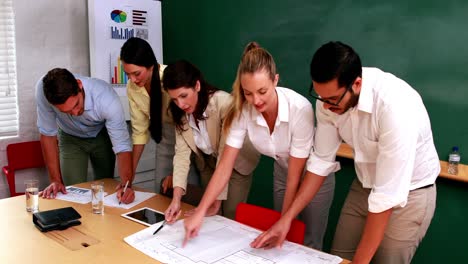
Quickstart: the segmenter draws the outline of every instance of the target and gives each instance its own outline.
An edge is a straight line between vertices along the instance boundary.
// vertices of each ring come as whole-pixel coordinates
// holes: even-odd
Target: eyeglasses
[[[351,90],[354,83],[354,82],[347,86],[345,91],[339,98],[336,102],[333,102],[327,99],[324,99],[320,97],[320,96],[316,94],[312,83],[310,86],[309,91],[309,95],[312,97],[325,103],[334,106],[339,106],[340,103],[348,91]]]

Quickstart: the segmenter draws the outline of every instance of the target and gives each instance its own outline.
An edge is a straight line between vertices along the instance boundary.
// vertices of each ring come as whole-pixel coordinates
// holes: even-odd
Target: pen
[[[164,220],[160,227],[157,229],[156,230],[153,234],[154,235],[160,231],[164,226],[166,224],[166,220]]]
[[[124,189],[122,193],[122,196],[124,195],[129,183],[129,181],[128,179],[125,185]],[[119,206],[121,203],[121,201],[122,197],[121,197],[119,201]]]

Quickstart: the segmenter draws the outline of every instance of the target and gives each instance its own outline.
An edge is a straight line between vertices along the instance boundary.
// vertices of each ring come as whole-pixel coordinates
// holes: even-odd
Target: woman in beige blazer
[[[180,204],[181,198],[185,193],[187,185],[187,180],[191,159],[191,155],[195,155],[196,166],[200,172],[202,188],[206,187],[215,169],[217,161],[224,146],[225,139],[222,132],[224,118],[232,99],[231,95],[207,83],[198,69],[187,61],[181,60],[167,66],[164,71],[163,86],[168,93],[172,100],[169,106],[176,128],[176,137],[173,178],[173,184],[174,192],[172,201],[165,213],[168,223],[174,222],[180,214]],[[238,202],[245,202],[250,189],[252,173],[256,166],[260,156],[250,143],[250,141],[246,141],[236,161],[228,187],[219,195],[208,211],[207,215],[217,214],[222,205],[223,215],[233,219]]]

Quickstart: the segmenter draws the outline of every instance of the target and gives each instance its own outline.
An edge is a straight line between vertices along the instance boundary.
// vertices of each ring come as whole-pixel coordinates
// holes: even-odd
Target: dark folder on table
[[[69,227],[81,224],[80,220],[81,216],[74,208],[70,207],[61,208],[46,211],[38,212],[33,214],[33,222],[38,229],[43,232],[54,230],[63,230]]]

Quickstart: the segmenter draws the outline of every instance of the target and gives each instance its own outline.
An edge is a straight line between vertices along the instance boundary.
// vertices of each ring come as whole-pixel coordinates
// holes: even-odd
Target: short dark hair
[[[339,41],[329,42],[321,46],[315,53],[310,64],[310,73],[312,80],[318,83],[325,83],[337,78],[339,87],[347,86],[353,82],[358,77],[362,77],[362,65],[358,54],[349,46]]]
[[[149,130],[152,138],[158,143],[162,140],[162,116],[163,112],[162,107],[162,93],[159,72],[159,65],[150,44],[146,41],[140,38],[132,37],[127,40],[121,48],[120,57],[124,63],[131,64],[148,68],[153,67],[151,82],[150,99],[150,123]]]
[[[66,69],[60,68],[54,68],[47,73],[42,80],[43,84],[43,88],[44,94],[49,103],[53,105],[59,105],[65,103],[69,97],[77,95],[80,91],[77,81],[73,74]]]
[[[174,90],[183,87],[195,87],[197,81],[200,81],[200,90],[198,94],[198,101],[195,109],[193,113],[193,117],[197,122],[205,119],[203,115],[205,111],[212,94],[219,89],[206,82],[200,70],[188,61],[184,60],[179,60],[167,66],[164,71],[163,80],[163,86],[165,90]],[[172,101],[169,106],[176,127],[179,131],[183,131],[183,124],[182,118],[186,113],[181,109]]]

